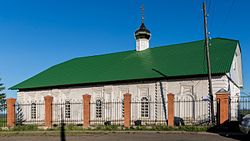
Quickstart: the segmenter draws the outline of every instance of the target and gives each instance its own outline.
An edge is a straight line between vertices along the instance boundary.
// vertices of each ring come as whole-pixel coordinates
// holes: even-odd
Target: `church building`
[[[123,96],[127,93],[131,94],[131,103],[139,102],[141,104],[131,104],[131,116],[132,120],[152,121],[163,120],[166,118],[164,112],[164,102],[167,102],[166,94],[171,93],[175,95],[175,101],[185,100],[190,102],[200,100],[208,103],[202,106],[193,103],[184,105],[184,109],[180,109],[181,105],[175,105],[176,116],[186,120],[191,120],[209,116],[209,102],[208,75],[206,59],[206,54],[204,44],[204,40],[195,41],[171,45],[163,45],[159,47],[150,47],[151,32],[146,27],[143,18],[141,24],[134,34],[135,38],[135,49],[127,51],[108,54],[76,58],[53,66],[22,82],[12,87],[13,90],[18,90],[17,100],[20,105],[28,103],[32,106],[27,109],[23,109],[25,121],[44,119],[44,111],[39,109],[37,103],[44,103],[44,96],[53,96],[53,103],[64,103],[63,109],[53,107],[53,116],[54,120],[62,118],[71,120],[82,118],[82,105],[76,106],[70,104],[77,102],[81,104],[82,99],[82,95],[87,94],[91,96],[90,102],[94,104],[90,106],[91,111],[90,120],[94,122],[101,118],[109,119],[111,121],[123,118]],[[224,89],[229,93],[231,97],[238,97],[240,94],[240,90],[243,86],[242,73],[242,62],[240,44],[238,40],[219,38],[213,38],[209,40],[211,42],[210,51],[213,93],[214,97],[217,91]],[[103,106],[103,103],[121,102],[121,106]],[[200,114],[199,110],[208,114]],[[186,114],[184,111],[192,111]]]

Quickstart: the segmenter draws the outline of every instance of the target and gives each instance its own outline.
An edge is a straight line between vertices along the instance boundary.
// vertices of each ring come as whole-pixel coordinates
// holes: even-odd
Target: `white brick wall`
[[[186,99],[201,100],[203,97],[208,95],[208,82],[206,77],[200,77],[196,78],[175,79],[167,80],[161,80],[162,87],[161,89],[160,81],[148,81],[133,83],[119,84],[107,85],[85,86],[80,86],[67,88],[53,89],[30,91],[22,91],[18,92],[18,99],[19,103],[36,102],[43,102],[45,96],[50,95],[54,97],[54,102],[64,102],[68,100],[82,101],[82,95],[87,94],[91,95],[91,102],[95,102],[96,99],[101,99],[106,102],[113,101],[122,101],[123,97],[123,94],[128,93],[132,94],[132,102],[139,101],[143,95],[144,96],[148,97],[150,101],[156,102],[156,100],[162,102],[162,91],[165,101],[167,101],[166,93],[171,93],[175,94],[175,100],[186,98]],[[230,89],[231,95],[234,95],[240,91],[239,88],[235,87],[233,83],[228,84],[230,82],[224,74],[223,76],[219,76],[213,77],[213,90],[214,94],[222,88],[229,90],[230,85]],[[150,110],[149,116],[151,120],[159,119],[164,121],[165,117],[162,105],[157,105],[153,104],[149,106]],[[201,111],[205,113],[208,109],[206,104],[198,109],[199,105],[192,105],[184,105],[184,107],[192,109],[192,106],[196,106],[196,111],[188,113],[194,118],[201,117]],[[140,119],[140,106],[136,106],[132,107],[132,120]],[[93,104],[91,108],[91,119],[95,119],[95,108]],[[187,115],[182,112],[184,111],[178,111],[178,105],[176,108],[176,116],[182,116]],[[111,115],[110,119],[118,116],[122,119],[122,115]],[[40,115],[44,111],[39,111]],[[188,110],[186,109],[180,109],[183,110]],[[55,108],[52,110],[56,110]],[[123,112],[119,112],[120,114]],[[30,116],[26,116],[27,118]]]

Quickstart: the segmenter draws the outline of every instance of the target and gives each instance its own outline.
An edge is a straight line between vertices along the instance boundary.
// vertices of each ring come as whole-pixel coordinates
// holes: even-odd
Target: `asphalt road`
[[[74,136],[66,136],[65,138],[58,136],[16,136],[18,135],[12,136],[0,136],[0,141],[51,141],[227,141],[246,140],[250,140],[250,137],[245,135],[224,136],[216,134],[207,134],[187,133],[116,133],[100,134],[96,133],[98,134],[89,134]]]

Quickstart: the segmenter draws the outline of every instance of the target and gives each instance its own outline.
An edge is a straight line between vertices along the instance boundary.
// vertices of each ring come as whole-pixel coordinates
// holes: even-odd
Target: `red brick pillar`
[[[7,126],[10,127],[14,127],[15,125],[16,120],[15,117],[16,119],[15,112],[15,107],[16,99],[14,98],[9,98],[6,100],[7,106]]]
[[[218,106],[217,109],[218,109],[217,112],[218,119],[217,124],[221,125],[227,122],[228,122],[229,118],[229,93],[227,92],[217,92],[216,95],[216,100],[218,104],[216,105]]]
[[[167,93],[168,103],[168,126],[174,127],[174,94],[170,93],[168,95]]]
[[[127,93],[128,94],[124,94],[124,126],[125,128],[129,128],[130,127],[131,117],[131,94]]]
[[[53,97],[51,96],[46,96],[44,97],[45,105],[45,127],[50,128],[52,127],[52,107]]]
[[[90,103],[91,95],[86,94],[84,95],[83,96],[83,126],[84,128],[88,128],[90,124]]]

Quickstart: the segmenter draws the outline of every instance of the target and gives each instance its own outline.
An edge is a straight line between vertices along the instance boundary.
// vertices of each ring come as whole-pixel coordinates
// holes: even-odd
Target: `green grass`
[[[11,129],[13,131],[38,131],[39,129],[37,125],[36,125],[30,124],[32,125],[18,125]]]
[[[86,129],[82,128],[82,126],[72,125],[74,124],[68,124],[70,125],[65,125],[64,128],[65,131],[102,131],[180,131],[199,132],[204,132],[209,130],[212,126],[202,125],[204,126],[183,126],[169,127],[165,125],[161,125],[143,126],[133,126],[129,128],[126,128],[122,126],[115,125],[111,125],[105,126],[106,125],[101,125]],[[11,131],[60,131],[62,127],[58,126],[53,128],[48,129],[38,128],[38,126],[36,125],[30,124],[32,125],[18,125],[8,130],[6,130],[6,132]]]
[[[4,117],[0,117],[0,127],[5,127],[6,125],[6,118]]]
[[[246,114],[250,114],[250,110],[241,110],[239,111],[241,115],[245,116]]]

